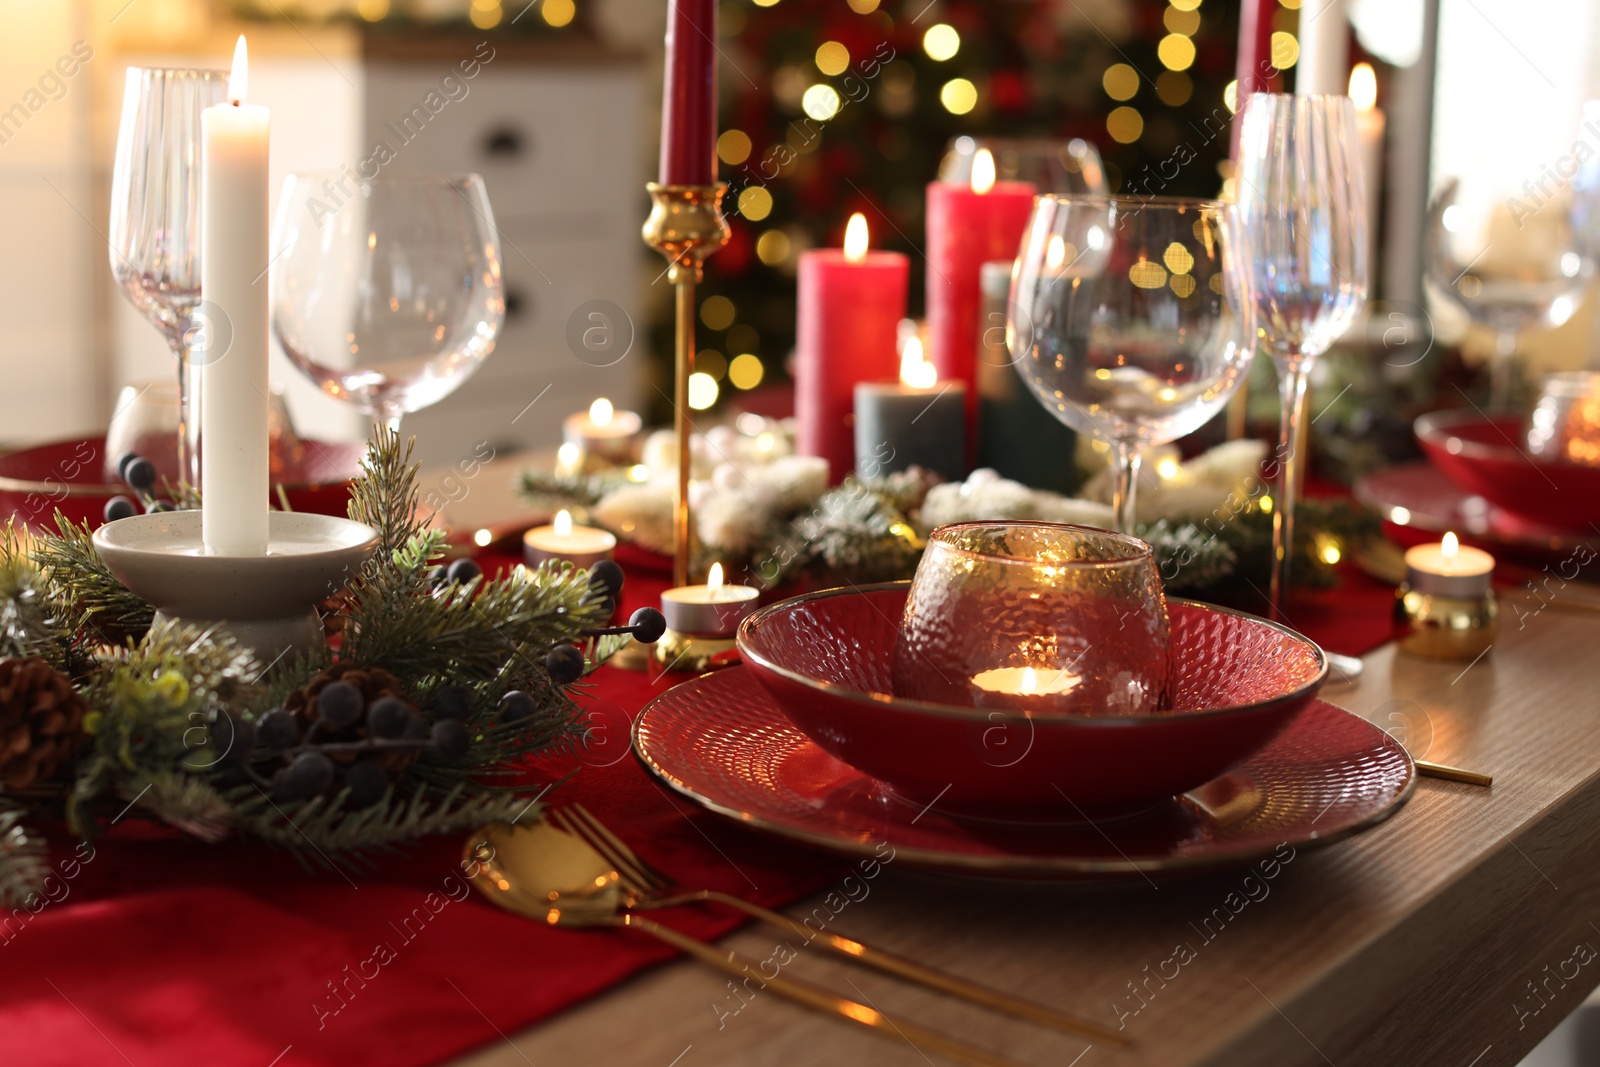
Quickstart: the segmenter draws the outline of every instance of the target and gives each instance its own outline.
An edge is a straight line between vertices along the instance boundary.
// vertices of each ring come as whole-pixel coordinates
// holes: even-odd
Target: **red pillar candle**
[[[827,249],[804,252],[799,261],[797,334],[795,372],[798,453],[827,459],[832,483],[841,480],[854,466],[853,393],[857,382],[895,379],[898,370],[897,331],[905,312],[909,265],[907,257],[899,253],[867,250],[867,228],[864,216],[856,213],[848,223],[844,250]]]
[[[979,336],[982,264],[994,260],[1014,260],[1034,203],[1034,185],[1016,181],[996,182],[993,158],[987,149],[980,149],[974,160],[970,185],[933,183],[926,188],[927,277],[926,292],[929,357],[941,381],[959,381],[967,391],[969,432],[975,412],[975,379]]]
[[[708,185],[715,181],[716,70],[717,0],[669,0],[665,63],[659,182],[666,185]]]

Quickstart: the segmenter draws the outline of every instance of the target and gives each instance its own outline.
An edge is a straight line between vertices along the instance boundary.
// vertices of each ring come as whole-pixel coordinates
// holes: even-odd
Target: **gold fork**
[[[828,952],[891,975],[970,1002],[1067,1033],[1121,1047],[1128,1042],[1122,1035],[1087,1021],[933,969],[836,933],[813,931],[789,917],[740,898],[711,889],[673,893],[674,882],[642,859],[579,803],[563,808],[547,808],[546,818],[591,845],[617,870],[622,887],[630,894],[630,906],[649,909],[712,901],[730,906],[770,926],[821,945]]]

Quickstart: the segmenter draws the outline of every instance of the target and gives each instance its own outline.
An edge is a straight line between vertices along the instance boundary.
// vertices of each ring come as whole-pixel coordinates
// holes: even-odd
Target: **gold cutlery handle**
[[[791,918],[740,898],[716,891],[706,890],[668,900],[698,899],[718,902],[735,908],[777,929],[791,932],[811,943],[818,943],[828,951],[879,971],[970,1002],[1067,1033],[1118,1046],[1127,1045],[1127,1039],[1114,1031],[1055,1010],[931,968],[881,949],[871,947],[842,935],[812,930]]]
[[[810,1008],[878,1031],[886,1036],[903,1038],[923,1053],[933,1053],[976,1067],[1017,1067],[1013,1062],[971,1047],[918,1025],[884,1014],[869,1006],[834,994],[807,981],[781,976],[767,977],[753,961],[735,952],[699,941],[634,913],[621,916],[620,924],[640,930],[735,978],[745,979],[753,976],[768,989],[780,996]]]

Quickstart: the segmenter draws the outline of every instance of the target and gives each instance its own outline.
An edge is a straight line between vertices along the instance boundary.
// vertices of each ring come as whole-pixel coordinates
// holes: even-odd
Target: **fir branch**
[[[540,470],[524,471],[520,478],[519,493],[535,506],[560,506],[574,504],[589,509],[616,489],[637,483],[630,477],[625,469],[611,467],[588,473],[565,474]]]
[[[379,533],[379,545],[369,567],[384,568],[389,566],[396,554],[422,532],[426,521],[419,514],[418,467],[410,462],[415,438],[410,439],[402,446],[397,432],[381,424],[375,428],[362,463],[363,475],[351,483],[348,514],[351,519],[373,527]]]
[[[0,905],[12,908],[22,908],[30,898],[42,892],[44,880],[50,871],[46,846],[43,838],[31,832],[23,821],[29,812],[25,807],[11,799],[0,795]]]
[[[227,837],[233,823],[233,808],[207,779],[198,775],[164,770],[152,775],[142,783],[136,778],[127,780],[117,790],[126,802],[135,804],[153,817],[207,843],[215,843]]]
[[[491,822],[505,822],[536,814],[537,808],[527,797],[501,792],[481,792],[472,796],[464,786],[446,790],[419,789],[408,798],[385,797],[385,801],[356,811],[345,807],[345,791],[330,800],[321,797],[293,805],[279,805],[253,785],[230,792],[228,798],[234,805],[235,823],[241,831],[290,851],[309,868],[336,868],[339,860],[359,870],[369,867],[375,855],[396,852],[401,846],[424,836],[464,834]]]
[[[76,632],[85,632],[113,645],[141,637],[150,629],[155,610],[126,588],[111,572],[94,548],[89,525],[74,523],[58,510],[54,518],[57,533],[39,535],[32,559],[45,573],[52,599],[65,607],[62,622]]]

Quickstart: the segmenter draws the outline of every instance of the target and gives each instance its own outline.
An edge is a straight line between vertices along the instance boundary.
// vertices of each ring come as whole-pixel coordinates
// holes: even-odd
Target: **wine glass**
[[[1549,199],[1531,198],[1522,189],[1489,181],[1449,178],[1430,202],[1424,246],[1425,277],[1434,292],[1464,310],[1472,320],[1489,328],[1495,334],[1495,349],[1490,362],[1490,411],[1504,411],[1508,408],[1512,362],[1520,332],[1545,326],[1559,326],[1571,317],[1594,270],[1592,221],[1594,190],[1586,187],[1581,176],[1574,188],[1556,190]]]
[[[273,331],[293,365],[328,395],[352,403],[380,423],[398,431],[402,415],[435,404],[460,386],[493,350],[504,316],[504,290],[498,237],[483,179],[475,174],[382,174],[369,182],[332,172],[291,174],[286,178],[275,216],[271,278]]]
[[[1346,96],[1252,93],[1242,110],[1237,189],[1239,223],[1244,239],[1260,345],[1271,355],[1279,375],[1282,415],[1278,452],[1279,482],[1273,511],[1274,563],[1270,595],[1272,616],[1279,619],[1289,580],[1296,490],[1301,461],[1296,444],[1304,418],[1308,378],[1315,360],[1347,331],[1368,298],[1368,262],[1366,204],[1354,103]]]
[[[1061,140],[1045,138],[979,138],[963,135],[951,140],[939,169],[939,181],[970,186],[973,160],[980,150],[989,150],[994,163],[996,180],[1029,182],[1041,193],[1104,195],[1108,192],[1100,154],[1094,145],[1082,139]]]
[[[191,313],[201,301],[200,123],[202,110],[225,100],[228,71],[128,67],[113,171],[109,234],[110,263],[115,278],[132,304],[163,333],[177,360],[177,468],[192,485],[199,485],[198,369],[190,365],[188,336]]]
[[[1024,236],[1008,303],[1007,335],[1020,376],[1046,408],[1068,426],[1108,443],[1118,467],[1113,502],[1119,532],[1134,531],[1136,481],[1143,451],[1190,433],[1216,415],[1244,379],[1253,353],[1251,304],[1233,207],[1220,201],[1170,198],[1045,196],[1038,199]]]

